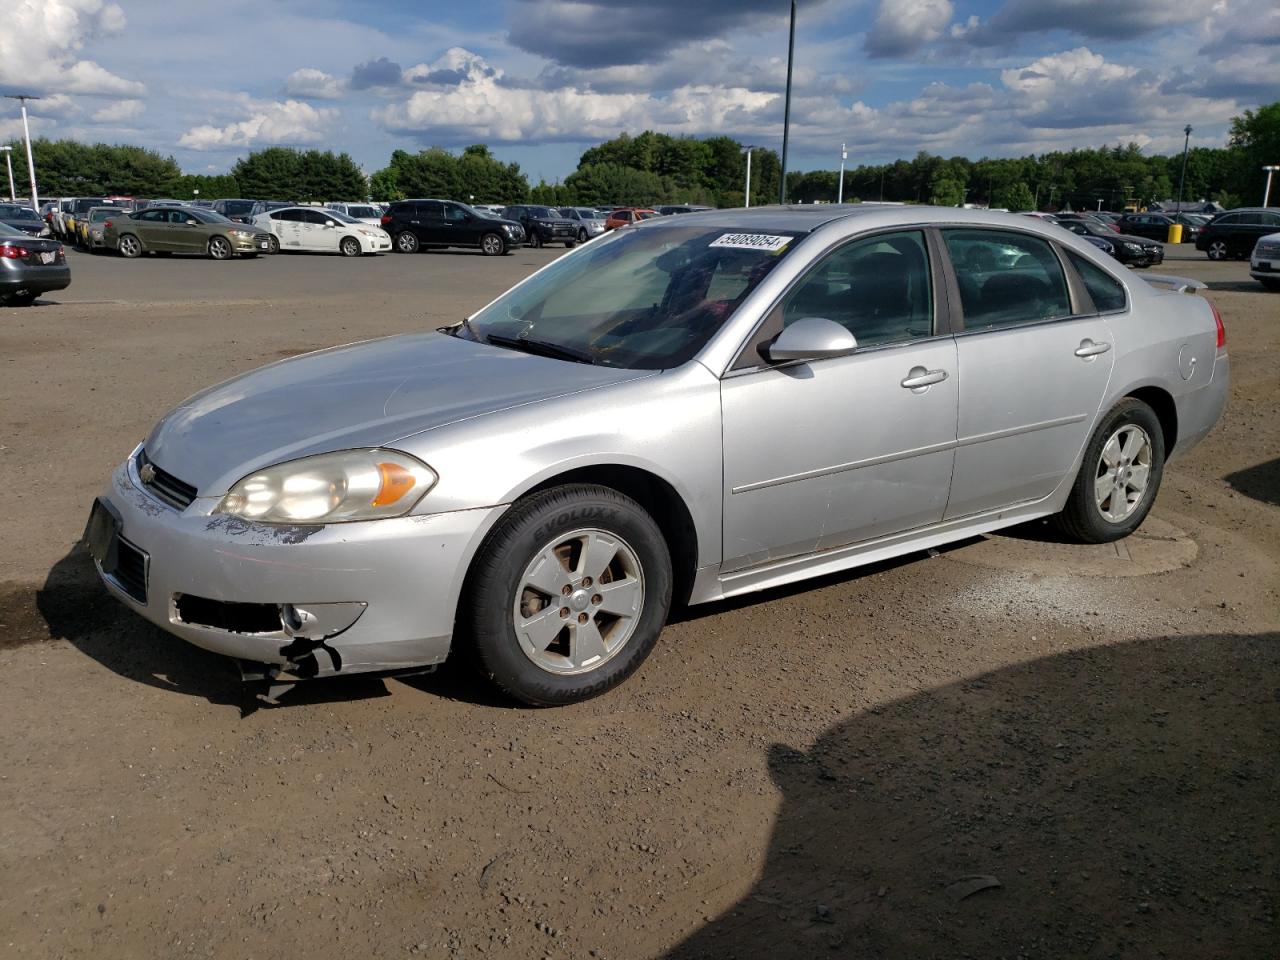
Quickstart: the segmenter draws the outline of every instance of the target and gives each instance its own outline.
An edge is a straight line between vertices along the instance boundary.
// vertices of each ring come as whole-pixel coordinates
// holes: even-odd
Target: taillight
[[[108,220],[103,223],[104,228],[111,228],[113,224],[112,220]]]
[[[0,244],[0,258],[13,259],[23,259],[29,256],[29,251],[23,247],[5,243],[7,244]]]
[[[392,215],[384,213],[381,217],[380,222],[383,227],[384,227],[391,223],[392,219]]]
[[[1220,312],[1214,304],[1210,303],[1216,327],[1216,347],[1220,350],[1225,347],[1226,339],[1225,327]]]

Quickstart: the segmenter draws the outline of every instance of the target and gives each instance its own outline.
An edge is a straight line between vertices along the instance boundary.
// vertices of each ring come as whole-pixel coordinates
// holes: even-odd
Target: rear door
[[[142,242],[145,248],[152,250],[169,249],[163,245],[164,239],[164,226],[167,222],[167,211],[154,209],[144,211],[128,227],[122,226],[119,233],[134,232]]]
[[[954,272],[962,314],[956,336],[959,376],[959,412],[955,466],[946,516],[949,520],[1048,497],[1064,479],[1087,440],[1110,379],[1114,356],[1112,330],[1106,315],[1099,315],[1078,285],[1072,286],[1054,245],[1041,237],[1015,230],[951,227],[941,232]]]

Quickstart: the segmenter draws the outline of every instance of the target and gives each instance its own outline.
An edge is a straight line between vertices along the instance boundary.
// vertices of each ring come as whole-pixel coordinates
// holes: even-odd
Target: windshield
[[[590,220],[599,219],[603,218],[600,212],[594,209],[588,208],[577,208],[577,213],[580,218]]]
[[[603,365],[637,369],[661,369],[677,366],[692,358],[719,329],[737,307],[796,244],[797,232],[784,230],[774,234],[744,233],[701,225],[625,231],[600,239],[551,265],[476,314],[459,334],[553,345]]]
[[[103,222],[112,217],[129,212],[121,208],[112,208],[104,209],[98,208],[90,212],[90,221],[95,223],[99,222]]]
[[[357,218],[380,218],[380,213],[373,208],[368,206],[348,206],[347,211],[349,216]]]
[[[256,202],[252,200],[228,200],[223,203],[224,208],[223,212],[227,215],[243,215],[252,212]]]
[[[29,208],[16,205],[9,205],[0,205],[0,219],[11,221],[23,220],[24,221],[39,221],[40,217],[33,211]]]
[[[360,224],[361,222],[357,218],[335,211],[331,210],[326,213],[339,222],[347,224]]]
[[[93,207],[99,205],[102,201],[98,198],[86,200],[79,200],[75,201],[73,208],[74,215],[81,216],[88,212]]]
[[[186,209],[186,211],[191,218],[207,223],[233,223],[228,218],[211,210],[203,208]]]
[[[547,207],[533,206],[526,208],[528,212],[527,215],[533,218],[546,219],[555,219],[559,218],[559,213]]]

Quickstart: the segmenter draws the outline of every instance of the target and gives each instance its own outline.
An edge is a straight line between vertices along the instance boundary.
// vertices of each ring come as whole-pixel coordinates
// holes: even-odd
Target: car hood
[[[530,217],[530,220],[539,223],[555,226],[574,226],[577,222],[567,218]]]
[[[649,375],[654,372],[603,367],[551,359],[430,332],[363,342],[307,354],[260,368],[194,395],[165,416],[144,441],[148,456],[158,466],[197,488],[201,496],[218,496],[249,472],[280,462],[337,450],[383,446],[432,428],[518,406]]]
[[[1114,239],[1124,242],[1130,242],[1145,246],[1154,245],[1158,245],[1159,241],[1140,236],[1127,234],[1117,234]],[[1110,236],[1103,239],[1111,240]]]

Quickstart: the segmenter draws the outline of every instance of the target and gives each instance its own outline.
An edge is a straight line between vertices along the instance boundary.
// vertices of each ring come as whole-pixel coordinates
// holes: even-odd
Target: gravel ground
[[[1234,388],[1224,421],[1190,456],[1171,466],[1150,524],[1123,549],[1064,546],[1036,526],[820,581],[690,611],[668,628],[652,658],[623,688],[583,705],[542,711],[514,708],[457,668],[413,680],[341,679],[299,690],[283,707],[261,709],[222,661],[148,626],[105,595],[75,542],[101,480],[162,412],[198,387],[284,355],[453,320],[559,252],[542,249],[492,261],[469,253],[351,260],[296,256],[235,263],[72,256],[75,286],[30,310],[0,309],[0,477],[5,494],[0,584],[0,953],[6,957],[444,958],[843,957],[1275,957],[1280,886],[1280,377],[1280,300],[1248,280],[1246,267],[1174,252],[1164,271],[1205,278],[1228,326]]]

